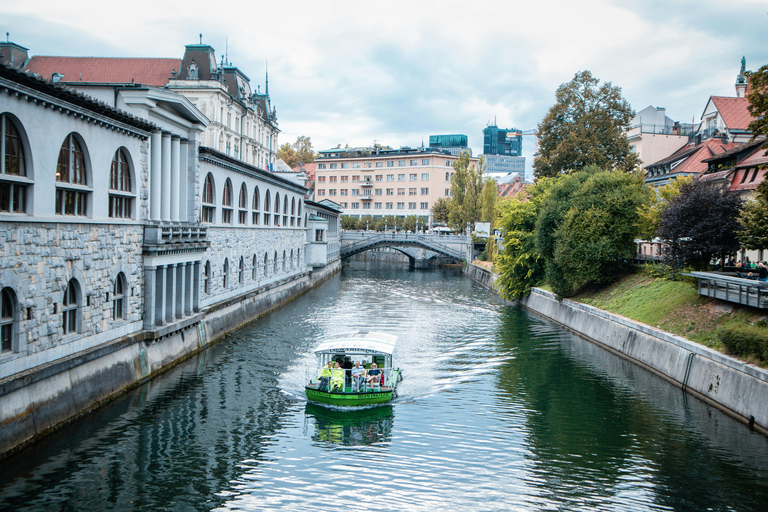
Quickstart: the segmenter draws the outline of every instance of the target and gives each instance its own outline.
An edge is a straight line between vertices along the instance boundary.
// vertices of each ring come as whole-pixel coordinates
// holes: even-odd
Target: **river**
[[[354,263],[326,283],[234,333],[196,357],[53,434],[0,465],[0,510],[29,511],[162,510],[178,511],[280,510],[607,510],[765,510],[768,506],[768,439],[643,370],[522,309],[506,306],[455,268],[415,271],[392,264]],[[356,411],[337,411],[307,403],[302,393],[312,348],[320,336],[354,329],[371,329],[397,334],[399,341],[395,356],[405,374],[392,405]]]

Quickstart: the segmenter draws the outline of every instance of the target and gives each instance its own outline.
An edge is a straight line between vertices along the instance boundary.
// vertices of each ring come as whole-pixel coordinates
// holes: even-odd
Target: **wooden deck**
[[[682,275],[695,277],[698,281],[698,294],[722,300],[762,309],[768,309],[768,282],[743,278],[731,275],[708,272],[693,271]]]

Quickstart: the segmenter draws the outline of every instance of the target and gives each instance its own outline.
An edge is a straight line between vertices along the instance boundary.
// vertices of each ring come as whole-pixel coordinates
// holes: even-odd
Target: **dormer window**
[[[188,67],[188,71],[187,75],[188,79],[192,80],[196,80],[199,79],[199,71],[197,66],[193,61]]]

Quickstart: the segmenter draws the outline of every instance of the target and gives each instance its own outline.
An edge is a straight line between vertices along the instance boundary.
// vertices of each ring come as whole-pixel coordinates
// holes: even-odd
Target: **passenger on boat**
[[[329,386],[329,382],[332,376],[332,369],[333,361],[329,361],[326,366],[322,368],[319,374],[318,379],[318,383],[317,390],[326,390]]]
[[[352,388],[353,392],[358,392],[362,385],[365,374],[365,369],[360,366],[360,361],[355,361],[354,366],[351,371],[352,381]]]
[[[332,391],[343,391],[344,387],[344,371],[338,362],[336,362],[333,367],[331,371],[332,375],[331,379],[331,383]]]
[[[341,366],[344,370],[345,374],[345,385],[350,386],[352,381],[351,376],[351,369],[353,368],[353,364],[349,356],[345,356]]]
[[[374,382],[379,381],[381,377],[381,371],[377,367],[377,363],[372,363],[371,368],[367,372],[366,378],[369,386],[373,386]]]

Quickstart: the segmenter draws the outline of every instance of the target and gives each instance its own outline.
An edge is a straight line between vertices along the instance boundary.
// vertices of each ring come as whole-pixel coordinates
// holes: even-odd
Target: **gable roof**
[[[750,122],[754,119],[748,109],[749,101],[747,97],[728,97],[712,96],[710,99],[715,105],[729,131],[737,130],[746,131]]]
[[[698,174],[706,170],[708,166],[704,160],[719,155],[741,144],[726,142],[719,138],[710,138],[696,145],[690,144],[684,146],[668,157],[653,164],[646,166],[646,170],[652,171],[677,162],[674,168],[670,170],[667,174],[676,174],[681,173]]]
[[[64,76],[59,81],[73,83],[79,82],[88,83],[101,83],[118,84],[135,83],[160,87],[164,87],[171,78],[174,72],[178,73],[181,65],[181,59],[173,58],[135,58],[89,57],[37,56],[32,56],[25,68],[49,80],[55,72]]]

